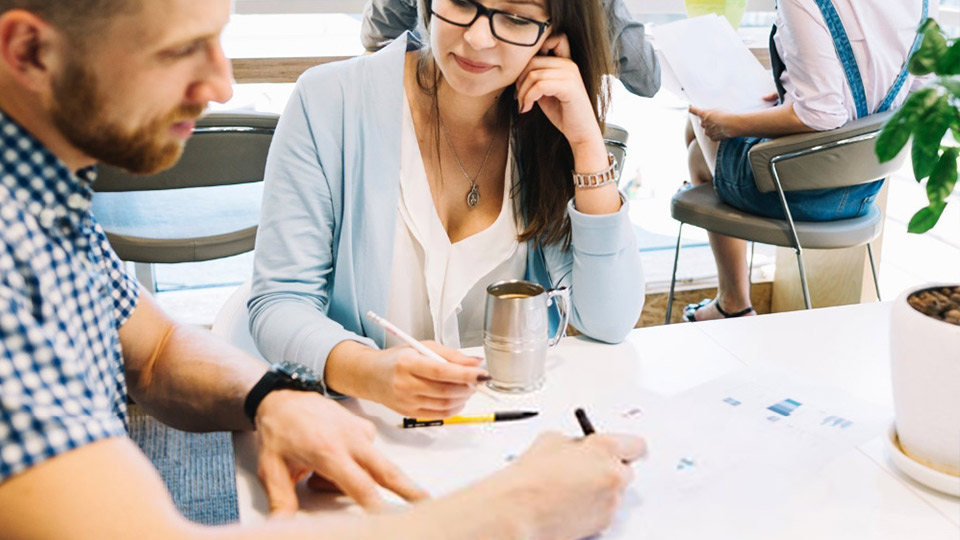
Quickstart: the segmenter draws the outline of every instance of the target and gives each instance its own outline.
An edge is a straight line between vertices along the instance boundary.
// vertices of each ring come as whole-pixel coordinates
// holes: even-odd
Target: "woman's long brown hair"
[[[518,115],[515,86],[504,89],[503,99],[499,100],[500,114],[510,118],[513,131],[514,149],[520,175],[513,197],[524,220],[524,228],[518,237],[519,241],[533,241],[538,245],[561,243],[567,248],[570,241],[570,222],[566,212],[567,203],[574,195],[575,190],[571,175],[574,165],[572,150],[563,134],[549,121],[538,106],[523,115]],[[595,97],[593,104],[594,112],[602,130],[609,99],[609,88],[604,84],[603,75],[613,72],[610,43],[606,20],[600,0],[546,0],[551,22],[552,35],[565,34],[569,41],[572,60],[577,64],[588,95]],[[423,55],[418,70],[418,85],[434,96],[434,113],[438,113],[436,99],[437,78],[428,76],[430,55]],[[432,0],[421,0],[425,26],[429,29]]]

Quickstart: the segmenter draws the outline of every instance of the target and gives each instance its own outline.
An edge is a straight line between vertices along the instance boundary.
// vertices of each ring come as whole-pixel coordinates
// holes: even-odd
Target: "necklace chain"
[[[496,141],[496,134],[499,129],[499,117],[496,125],[495,130],[476,175],[471,178],[465,169],[453,145],[447,129],[442,120],[442,117],[438,114],[438,120],[445,139],[449,147],[462,174],[470,182],[470,189],[466,196],[467,205],[471,208],[476,207],[480,200],[480,196],[477,181],[491,153],[493,145]]]

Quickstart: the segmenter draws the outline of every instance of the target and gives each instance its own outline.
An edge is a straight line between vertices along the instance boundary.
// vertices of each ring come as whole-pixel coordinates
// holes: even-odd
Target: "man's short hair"
[[[98,35],[105,25],[114,15],[135,13],[140,8],[141,2],[136,0],[0,0],[0,14],[10,10],[21,9],[33,13],[46,21],[68,36],[75,45],[82,45],[88,42],[90,37]]]

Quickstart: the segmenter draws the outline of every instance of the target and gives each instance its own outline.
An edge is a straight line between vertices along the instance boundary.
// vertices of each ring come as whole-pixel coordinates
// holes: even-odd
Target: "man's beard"
[[[196,119],[203,112],[203,105],[184,105],[130,133],[108,120],[110,99],[106,92],[101,92],[93,74],[83,67],[82,62],[70,60],[61,77],[54,81],[54,102],[52,106],[52,120],[61,133],[72,145],[96,160],[139,174],[152,174],[173,166],[182,154],[184,142],[170,139],[167,135],[172,125],[176,123]]]

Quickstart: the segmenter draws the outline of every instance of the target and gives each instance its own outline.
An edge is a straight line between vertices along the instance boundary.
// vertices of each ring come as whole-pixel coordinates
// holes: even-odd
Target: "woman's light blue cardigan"
[[[385,330],[365,318],[366,311],[386,313],[398,202],[405,51],[419,47],[416,39],[400,39],[376,54],[311,68],[301,77],[276,130],[266,165],[264,196],[257,239],[251,297],[248,303],[251,334],[264,357],[273,362],[284,360],[310,366],[322,374],[330,351],[344,339],[383,347]],[[604,342],[621,342],[638,319],[644,300],[644,280],[626,201],[620,211],[607,215],[586,215],[575,210],[571,201],[568,207],[572,228],[572,248],[564,251],[560,246],[529,247],[527,278],[549,288],[571,286],[571,324],[588,336]],[[558,321],[555,313],[550,325],[555,329]]]

